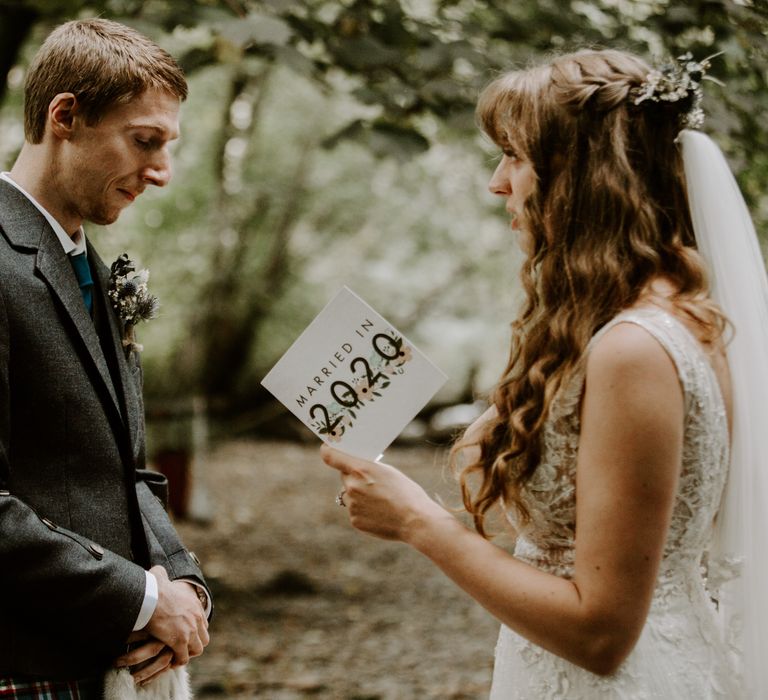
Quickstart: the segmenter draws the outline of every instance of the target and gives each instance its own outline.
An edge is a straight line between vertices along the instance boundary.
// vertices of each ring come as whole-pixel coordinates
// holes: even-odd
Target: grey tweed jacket
[[[158,474],[144,470],[144,424],[140,366],[134,353],[127,359],[121,345],[122,325],[105,296],[110,273],[89,243],[89,258],[95,281],[93,319],[87,312],[71,265],[52,229],[36,208],[10,184],[0,180],[0,676],[26,674],[48,679],[82,677],[107,667],[124,649],[143,600],[146,568],[161,563],[172,578],[192,578],[205,585],[200,569],[180,541],[161,503],[164,480]]]

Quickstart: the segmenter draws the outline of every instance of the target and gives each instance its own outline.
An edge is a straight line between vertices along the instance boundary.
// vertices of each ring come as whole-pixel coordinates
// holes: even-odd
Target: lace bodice
[[[717,379],[700,344],[679,320],[659,309],[641,309],[624,312],[603,327],[593,338],[588,350],[611,328],[622,322],[631,322],[644,328],[656,338],[674,361],[683,391],[685,419],[681,475],[661,567],[661,574],[672,574],[675,570],[686,571],[699,566],[719,504],[727,473],[728,445],[727,415]],[[544,427],[542,460],[522,496],[532,517],[524,527],[511,518],[520,536],[515,554],[540,568],[565,577],[572,576],[575,537],[576,495],[575,485],[579,430],[579,408],[584,385],[583,369],[553,404],[549,419]]]
[[[611,327],[626,321],[643,327],[660,343],[675,364],[684,398],[684,428],[681,472],[669,530],[646,627],[635,650],[617,673],[610,677],[598,677],[546,651],[503,627],[499,642],[492,698],[677,698],[735,698],[732,681],[721,679],[711,685],[706,678],[728,676],[711,603],[705,593],[701,565],[726,480],[728,460],[728,430],[725,406],[715,374],[700,344],[681,322],[661,309],[649,308],[622,312],[592,337],[587,353]],[[576,525],[576,475],[580,420],[579,416],[586,362],[555,400],[544,428],[542,461],[521,495],[531,518],[523,525],[509,511],[508,516],[519,535],[514,555],[538,568],[569,579],[573,575]],[[669,664],[670,685],[653,685],[648,674],[657,672],[643,667],[656,649],[660,651],[655,665]],[[676,658],[685,647],[685,659]]]

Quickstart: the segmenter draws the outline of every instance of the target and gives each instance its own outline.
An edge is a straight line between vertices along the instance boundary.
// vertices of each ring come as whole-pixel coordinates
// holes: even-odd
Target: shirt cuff
[[[147,625],[153,614],[157,605],[158,599],[158,584],[155,575],[145,570],[146,579],[145,596],[135,624],[132,631],[137,631],[142,629]]]

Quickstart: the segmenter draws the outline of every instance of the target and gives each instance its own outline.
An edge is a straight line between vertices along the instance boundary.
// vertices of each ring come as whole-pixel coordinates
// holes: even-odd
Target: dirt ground
[[[423,557],[402,544],[379,541],[356,532],[347,523],[345,511],[333,502],[339,487],[338,476],[319,461],[317,447],[281,442],[242,441],[222,444],[211,453],[207,473],[216,516],[211,524],[178,523],[186,543],[200,557],[214,593],[216,609],[208,650],[190,666],[196,698],[265,698],[281,700],[312,697],[334,700],[486,699],[498,624]],[[428,447],[392,448],[387,453],[387,461],[400,467],[428,490],[456,503],[457,491],[450,477],[444,474],[445,449]]]

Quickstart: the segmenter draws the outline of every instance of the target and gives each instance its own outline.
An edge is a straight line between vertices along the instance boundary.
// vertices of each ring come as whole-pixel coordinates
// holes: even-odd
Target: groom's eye
[[[153,147],[153,142],[150,140],[142,139],[135,136],[135,142],[141,149],[148,150]]]

